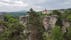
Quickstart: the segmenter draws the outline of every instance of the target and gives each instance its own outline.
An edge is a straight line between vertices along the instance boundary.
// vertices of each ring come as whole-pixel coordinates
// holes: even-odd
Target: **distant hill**
[[[7,15],[17,16],[20,17],[18,16],[23,16],[27,15],[27,12],[25,11],[21,11],[17,12],[6,12]]]
[[[17,17],[22,16],[24,16],[28,14],[27,11],[23,10],[23,11],[11,12],[0,12],[0,15],[6,14],[14,16],[19,16]],[[71,8],[67,8],[69,9],[56,9],[60,11],[66,11],[64,10],[71,11]],[[48,12],[52,11],[54,10],[48,10]]]
[[[5,14],[5,12],[0,12],[0,16],[1,15]]]

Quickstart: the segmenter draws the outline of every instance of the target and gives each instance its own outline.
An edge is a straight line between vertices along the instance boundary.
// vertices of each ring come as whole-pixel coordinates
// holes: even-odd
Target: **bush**
[[[59,26],[56,26],[52,31],[52,40],[63,40],[63,34]]]

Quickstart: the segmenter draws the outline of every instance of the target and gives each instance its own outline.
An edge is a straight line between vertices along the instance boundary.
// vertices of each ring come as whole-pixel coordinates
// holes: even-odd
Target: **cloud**
[[[11,6],[21,6],[25,7],[29,5],[28,4],[21,1],[14,1],[8,0],[4,0],[0,2],[2,5]]]
[[[41,4],[46,2],[48,0],[32,0],[34,4]]]
[[[48,1],[42,4],[39,5],[41,6],[48,9],[49,10],[58,9],[62,9],[71,8],[71,4],[70,6],[71,2],[71,0],[48,0]]]
[[[23,10],[22,8],[24,8],[28,6],[28,3],[26,3],[22,1],[18,0],[20,1],[14,0],[15,1],[11,0],[0,0],[0,12],[1,10],[4,11],[2,10],[7,11],[12,11]]]
[[[33,8],[35,10],[42,10],[46,8],[49,10],[55,9],[59,9],[63,8],[61,9],[66,8],[70,8],[71,6],[71,0],[0,0],[0,11],[4,11],[2,10],[7,11],[16,11],[23,10],[27,10],[31,8]]]

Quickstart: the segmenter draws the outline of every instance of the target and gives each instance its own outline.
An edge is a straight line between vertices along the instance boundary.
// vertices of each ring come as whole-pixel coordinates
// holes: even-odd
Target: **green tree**
[[[1,36],[0,34],[0,40],[24,40],[24,33],[23,35],[24,26],[22,25],[17,21],[19,19],[16,20],[12,17],[10,17],[14,19],[8,19],[6,20],[11,20],[11,21],[0,21],[0,27],[3,29],[1,33],[0,32]],[[12,22],[12,23],[10,22],[14,20],[17,22]],[[0,30],[1,30],[1,29],[0,28]]]
[[[18,19],[14,17],[11,15],[4,15],[4,21],[6,21],[12,23],[18,22]]]

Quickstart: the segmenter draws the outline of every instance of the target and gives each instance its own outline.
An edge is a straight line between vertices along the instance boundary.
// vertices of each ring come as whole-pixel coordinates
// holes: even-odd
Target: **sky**
[[[0,12],[11,12],[24,10],[30,10],[28,9],[32,8],[37,11],[44,10],[46,8],[48,10],[61,9],[71,8],[71,0],[0,0]]]

